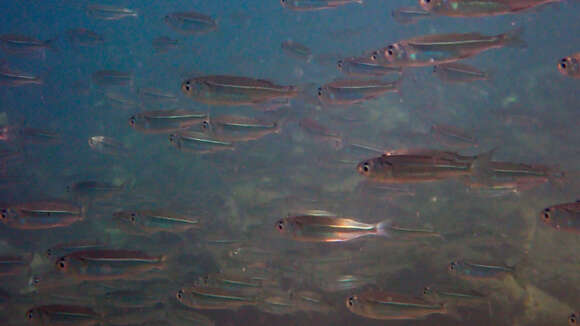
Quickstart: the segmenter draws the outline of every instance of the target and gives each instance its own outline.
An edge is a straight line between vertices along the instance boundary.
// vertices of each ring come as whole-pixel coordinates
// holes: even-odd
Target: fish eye
[[[134,125],[136,121],[136,120],[135,116],[131,116],[133,117],[130,117],[129,122],[131,125]]]
[[[240,250],[238,249],[240,248],[235,248],[237,249],[233,249],[232,252],[233,255],[236,256],[238,255]]]
[[[176,297],[177,297],[178,300],[181,300],[183,297],[184,292],[183,291],[181,288],[177,293]]]
[[[49,256],[53,256],[51,255],[53,254],[51,249],[47,249],[46,253],[48,257]]]
[[[456,263],[455,262],[451,262],[449,265],[449,271],[454,271],[456,267]]]
[[[337,63],[338,68],[342,68],[343,64],[343,61],[341,60],[340,59]]]
[[[1,214],[1,218],[3,219],[7,218],[7,211],[6,209],[2,209]]]
[[[430,4],[430,0],[424,0],[424,2],[428,4],[429,2]]]
[[[186,91],[189,91],[190,89],[190,87],[188,83],[185,87]]]
[[[424,288],[423,293],[424,295],[425,293],[425,295],[430,293],[431,291],[430,286],[429,288],[428,286]]]
[[[34,311],[31,310],[27,311],[26,316],[26,317],[28,320],[32,320],[33,318],[33,312]]]
[[[370,171],[370,167],[368,163],[364,163],[362,168],[364,172],[368,172]]]
[[[64,257],[60,259],[59,260],[57,264],[57,267],[60,269],[65,269],[66,266],[65,259]]]
[[[572,324],[576,324],[577,320],[577,317],[575,313],[572,313],[569,317],[569,323]]]
[[[560,65],[560,66],[562,69],[566,69],[567,66],[565,62],[563,61]]]
[[[284,228],[284,222],[285,221],[281,220],[277,223],[277,227],[281,232]]]
[[[543,217],[547,222],[548,219],[549,221],[551,217],[550,213],[550,210],[551,209],[547,208],[544,210]]]
[[[323,94],[322,88],[320,86],[317,91],[318,96],[322,96]]]
[[[387,54],[390,56],[393,56],[394,53],[392,49],[388,49],[390,50],[387,50]]]
[[[371,56],[371,60],[376,61],[377,60],[377,56],[378,55],[374,54]]]
[[[347,301],[348,306],[351,306],[352,307],[354,303],[355,298],[353,297],[355,296],[352,296],[348,298]]]
[[[170,134],[169,136],[169,140],[170,142],[174,142],[175,140],[175,135],[174,134]]]
[[[136,214],[133,212],[130,217],[131,222],[135,223],[136,221]]]

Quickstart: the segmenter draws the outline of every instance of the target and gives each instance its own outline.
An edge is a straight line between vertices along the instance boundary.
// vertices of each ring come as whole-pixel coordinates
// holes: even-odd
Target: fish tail
[[[522,37],[524,30],[522,27],[520,27],[500,35],[501,40],[504,45],[506,46],[518,48],[525,48],[527,47],[527,43],[522,39]]]
[[[392,221],[388,219],[389,220],[380,221],[382,222],[377,223],[376,228],[376,234],[380,236],[386,237],[390,237],[389,229],[392,224]]]

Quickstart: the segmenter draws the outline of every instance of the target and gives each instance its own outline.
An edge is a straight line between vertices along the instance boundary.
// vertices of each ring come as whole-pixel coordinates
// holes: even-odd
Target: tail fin
[[[380,236],[387,237],[387,238],[390,237],[389,229],[392,224],[392,221],[390,220],[385,220],[376,224],[376,234]]]
[[[522,27],[519,27],[501,35],[502,43],[506,46],[518,48],[526,48],[527,44],[522,38],[523,31],[524,31]]]

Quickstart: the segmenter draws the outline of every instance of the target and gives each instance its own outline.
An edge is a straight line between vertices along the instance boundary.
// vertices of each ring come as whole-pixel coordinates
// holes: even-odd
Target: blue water
[[[34,324],[24,317],[30,308],[53,304],[76,304],[92,308],[103,316],[102,325],[142,324],[161,320],[171,325],[190,325],[174,316],[174,309],[186,309],[174,299],[178,289],[220,269],[244,278],[257,274],[276,281],[254,293],[256,302],[240,308],[192,309],[221,325],[566,325],[569,314],[580,309],[579,234],[557,230],[541,223],[540,212],[547,206],[578,200],[580,80],[559,74],[557,67],[560,58],[580,52],[580,2],[572,0],[546,5],[513,15],[476,18],[429,17],[403,26],[390,17],[395,8],[418,5],[415,1],[391,1],[371,0],[322,11],[293,11],[283,8],[279,1],[131,1],[100,3],[133,9],[139,16],[113,20],[99,20],[87,15],[85,1],[3,1],[0,35],[17,34],[51,42],[49,49],[16,55],[0,47],[1,66],[42,78],[43,85],[0,86],[0,124],[12,131],[13,136],[0,141],[0,151],[14,152],[13,157],[1,160],[0,202],[5,208],[41,200],[66,200],[83,207],[84,219],[69,226],[27,231],[5,224],[0,226],[0,256],[24,256],[26,266],[0,277],[0,288],[7,292],[0,303],[1,325]],[[432,67],[405,69],[399,93],[388,93],[351,105],[322,105],[315,96],[318,86],[348,77],[336,69],[337,59],[365,54],[394,42],[426,34],[478,32],[489,36],[521,27],[527,47],[492,49],[462,62],[489,73],[489,80],[457,84],[444,83],[432,74]],[[526,189],[474,191],[455,178],[434,182],[396,185],[386,189],[370,184],[355,170],[358,162],[381,154],[352,147],[363,142],[382,151],[432,149],[474,155],[497,147],[492,160],[542,165],[566,173],[563,181],[544,180]],[[210,117],[232,114],[278,122],[281,131],[254,140],[236,142],[234,150],[208,154],[180,151],[170,144],[168,133],[146,134],[129,127],[128,118],[140,111],[182,109],[209,113]],[[165,268],[144,281],[137,271],[116,281],[79,281],[68,275],[58,275],[65,283],[48,289],[28,285],[30,278],[51,279],[56,261],[46,258],[45,251],[55,245],[79,240],[97,240],[114,249],[131,249],[168,257]],[[425,286],[434,284],[466,291],[475,289],[488,294],[485,301],[474,303],[445,303],[457,316],[435,314],[402,321],[377,320],[350,313],[344,302],[350,296],[372,288],[418,297]],[[281,218],[316,208],[371,224],[388,218],[397,225],[434,230],[442,237],[370,237],[335,243],[303,243],[278,234],[274,224]],[[246,106],[207,105],[186,96],[179,87],[188,78],[217,74],[265,79],[279,85],[294,85],[302,92],[287,107],[265,112]],[[111,214],[128,209],[156,209],[199,219],[201,228],[190,232],[136,235],[119,228]],[[140,289],[153,293],[164,306],[146,307],[148,318],[131,317],[122,322],[107,320],[112,308],[103,303],[103,293],[112,289]],[[447,272],[448,263],[459,258],[493,265],[516,266],[517,274],[504,279],[462,280]],[[162,20],[167,13],[196,11],[217,19],[218,29],[199,35],[178,33]],[[477,146],[455,147],[440,141],[431,131],[432,124],[442,124],[463,130],[477,139]],[[67,186],[87,179],[123,186],[118,192],[77,196],[67,191]],[[91,74],[102,69],[132,73],[133,80],[129,85],[108,87],[95,84]],[[128,148],[122,155],[107,155],[90,148],[88,138],[100,135],[110,137]],[[324,283],[347,273],[370,279],[362,287],[340,291],[325,290]],[[82,27],[102,35],[104,43],[87,46],[71,43],[65,31]],[[342,148],[299,125],[306,118],[315,120],[342,138]],[[310,63],[285,54],[280,43],[289,39],[307,45],[314,58]],[[324,309],[288,299],[290,293],[313,291],[325,302]],[[143,100],[138,91],[153,87],[177,98],[161,104]],[[34,137],[25,142],[22,128],[35,128],[57,132],[59,139],[50,143]],[[227,254],[236,248],[267,249],[267,253],[236,261]],[[154,50],[151,41],[163,35],[178,41],[177,47],[161,53]],[[268,309],[267,299],[281,296],[293,304],[291,308]],[[210,239],[228,239],[234,244],[216,246]],[[122,98],[126,104],[116,104],[112,98]],[[340,262],[328,262],[338,255]]]

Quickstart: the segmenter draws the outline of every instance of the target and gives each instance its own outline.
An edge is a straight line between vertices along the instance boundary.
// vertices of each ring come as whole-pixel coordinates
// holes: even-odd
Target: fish
[[[208,115],[206,113],[180,109],[173,110],[161,110],[145,111],[132,115],[129,119],[129,125],[135,129],[141,132],[153,134],[162,133],[168,133],[177,131],[191,127],[198,124],[207,119]]]
[[[361,276],[350,274],[342,274],[335,277],[333,276],[329,276],[326,272],[320,279],[317,283],[323,291],[330,292],[338,292],[351,290],[362,287],[367,284],[371,284],[376,282],[376,278],[365,276]]]
[[[40,77],[26,73],[16,71],[10,68],[6,65],[0,64],[0,86],[18,87],[28,85],[43,85],[44,81]]]
[[[89,307],[73,305],[66,305],[54,304],[52,305],[48,305],[36,306],[30,309],[26,313],[26,320],[36,325],[49,326],[95,326],[100,324],[103,320],[102,316]]]
[[[560,73],[566,76],[576,78],[580,78],[580,51],[570,56],[565,57],[560,60],[558,64],[558,69]]]
[[[281,130],[278,122],[252,118],[244,116],[234,115],[221,115],[216,117],[210,118],[204,121],[202,128],[207,132],[220,139],[235,142],[256,140],[270,134],[279,134]]]
[[[445,82],[452,83],[462,83],[475,81],[480,80],[489,80],[489,74],[474,67],[467,65],[459,63],[454,62],[440,65],[433,66],[433,73],[440,79]]]
[[[63,200],[52,200],[50,201],[34,201],[21,203],[7,206],[0,210],[0,222],[5,225],[12,228],[24,230],[32,230],[49,229],[59,227],[66,227],[72,224],[84,220],[84,213],[82,208],[71,202]]]
[[[156,38],[151,41],[152,46],[156,52],[160,53],[164,53],[174,49],[177,49],[180,43],[179,40],[173,39],[167,36],[161,36]]]
[[[176,214],[154,210],[128,210],[116,212],[112,215],[122,226],[125,229],[140,233],[150,234],[158,232],[165,232],[178,233],[187,231],[193,229],[197,229],[200,227],[200,223],[199,219],[186,216],[180,216]]]
[[[474,32],[470,33],[440,34],[434,34],[416,37],[391,44],[386,47],[371,53],[370,59],[384,66],[415,67],[431,66],[449,63],[474,56],[480,53],[491,49],[504,47],[508,46],[513,47],[525,47],[525,42],[521,39],[522,29],[516,29],[502,34],[489,36]]]
[[[375,224],[370,224],[364,223],[348,218],[343,218],[330,215],[300,215],[298,216],[292,216],[281,219],[276,222],[275,226],[279,233],[284,236],[297,241],[308,242],[340,242],[347,241],[370,235],[386,237],[390,236],[388,229],[391,223],[389,219]]]
[[[531,8],[553,2],[558,2],[562,0],[419,0],[419,4],[424,10],[437,15],[452,17],[477,17],[492,16],[517,13]]]
[[[395,320],[424,319],[428,316],[434,314],[439,314],[446,315],[450,313],[444,304],[434,303],[428,301],[424,299],[401,294],[387,292],[376,290],[369,290],[364,292],[350,296],[346,300],[346,307],[353,313],[367,318],[385,320]]]
[[[580,200],[575,202],[564,203],[551,206],[544,209],[541,214],[541,219],[544,223],[546,225],[558,230],[569,232],[580,233]]]
[[[402,67],[389,67],[383,66],[379,64],[367,57],[350,57],[348,58],[342,59],[337,62],[337,66],[339,71],[346,74],[351,76],[362,77],[377,77],[382,76],[393,73],[402,73]]]
[[[204,34],[216,30],[218,26],[218,24],[216,20],[209,16],[198,12],[191,11],[189,12],[174,12],[166,15],[164,18],[165,23],[174,30],[184,34],[197,34],[195,35]]]
[[[519,179],[528,179],[532,178],[543,179],[547,181],[558,181],[566,177],[565,172],[561,171],[554,167],[544,165],[520,163],[516,162],[494,161],[489,162],[489,167],[495,177],[502,179],[510,178],[514,180]]]
[[[318,10],[333,9],[347,4],[356,3],[362,5],[364,0],[280,0],[282,7],[290,10],[297,11],[313,11]]]
[[[300,127],[312,137],[316,140],[321,142],[328,143],[333,149],[338,150],[343,149],[343,140],[340,134],[332,130],[321,124],[317,121],[309,118],[302,118],[298,123]]]
[[[313,55],[311,50],[306,45],[290,40],[286,40],[281,43],[281,47],[284,52],[292,57],[293,57],[306,62],[306,63],[310,63],[313,59]]]
[[[110,137],[104,136],[92,136],[88,138],[88,143],[91,149],[100,153],[108,155],[121,156],[125,156],[129,154],[128,148],[122,143],[117,140]]]
[[[133,74],[128,72],[124,72],[112,70],[100,70],[92,73],[92,79],[95,85],[103,87],[122,86],[133,86]]]
[[[191,308],[203,310],[214,310],[237,309],[241,307],[254,305],[258,302],[255,296],[248,295],[241,291],[237,290],[227,290],[219,288],[207,287],[202,287],[193,285],[195,286],[183,287],[176,292],[176,297],[179,302],[184,305]]]
[[[60,133],[54,130],[46,129],[35,128],[25,127],[20,127],[22,128],[17,128],[13,131],[18,135],[15,135],[19,142],[25,143],[42,144],[52,144],[61,142],[61,137]]]
[[[431,13],[419,7],[404,7],[393,10],[391,14],[395,21],[401,24],[407,24],[414,23],[420,19],[430,17]]]
[[[119,7],[110,5],[93,4],[89,4],[86,8],[86,13],[91,17],[102,20],[118,20],[129,17],[138,17],[138,13],[132,9]]]
[[[490,158],[494,150],[474,156],[462,156],[454,152],[432,151],[419,151],[406,154],[392,154],[394,155],[383,154],[382,156],[362,161],[356,167],[357,171],[362,175],[374,181],[389,183],[403,183],[430,182],[463,176],[482,175],[489,173]]]
[[[280,86],[266,80],[246,77],[221,75],[208,75],[185,80],[180,87],[183,93],[196,101],[211,105],[232,105],[236,106],[243,105],[253,105],[280,98],[290,98],[295,97],[298,93],[298,89],[294,86]]]
[[[113,280],[131,278],[138,278],[140,273],[141,274],[154,270],[164,269],[166,256],[151,256],[141,251],[114,249],[97,249],[93,250],[89,250],[77,251],[58,258],[55,264],[58,271],[75,279],[83,281],[98,281]]]
[[[474,280],[503,279],[509,275],[513,276],[516,271],[514,267],[504,266],[487,265],[470,262],[462,260],[452,261],[448,266],[449,273],[463,279]]]
[[[242,271],[237,273],[231,272],[221,272],[219,273],[209,274],[204,276],[199,279],[198,283],[200,286],[221,288],[224,289],[237,289],[258,290],[266,286],[270,286],[277,285],[275,281],[266,279],[266,278],[249,275],[244,275]]]
[[[317,93],[319,99],[323,104],[338,105],[350,105],[378,97],[384,93],[398,91],[399,82],[389,82],[377,80],[339,80],[328,83],[318,88]]]
[[[447,147],[462,149],[472,147],[477,147],[478,143],[477,139],[467,131],[463,129],[450,125],[434,123],[431,127],[430,131],[431,133],[439,143]]]
[[[431,228],[420,228],[404,227],[397,224],[393,224],[388,227],[388,231],[392,234],[393,237],[412,238],[422,238],[426,237],[430,238],[433,237],[442,238],[442,235]]]
[[[0,37],[0,48],[5,52],[9,54],[16,55],[39,55],[44,58],[45,54],[45,50],[53,48],[54,40],[49,40],[43,41],[25,35],[17,34],[2,34]]]
[[[235,148],[233,143],[227,140],[222,140],[202,132],[187,131],[183,131],[175,133],[169,135],[169,142],[181,151],[187,151],[200,154],[206,154],[218,152],[226,150],[234,150]]]
[[[103,44],[105,40],[103,36],[95,32],[85,28],[71,28],[66,31],[66,35],[68,36],[68,40],[73,44],[77,46],[93,46]]]

